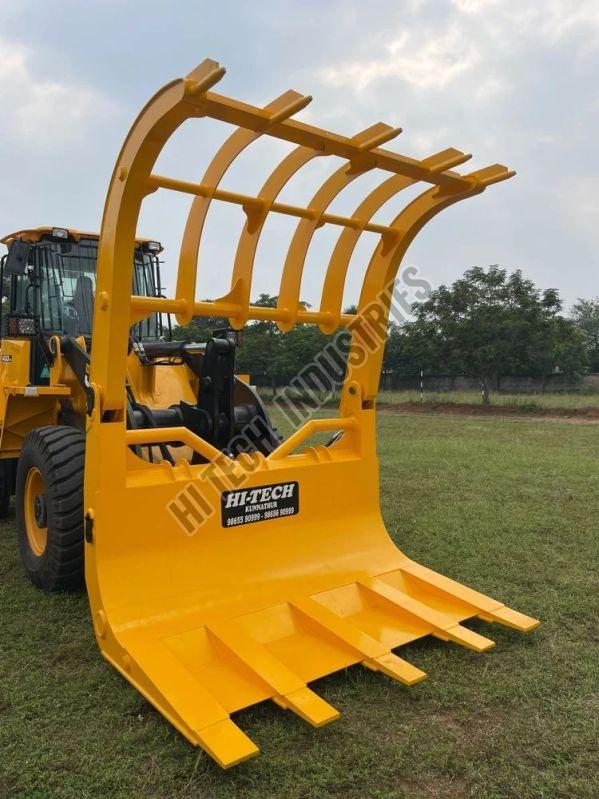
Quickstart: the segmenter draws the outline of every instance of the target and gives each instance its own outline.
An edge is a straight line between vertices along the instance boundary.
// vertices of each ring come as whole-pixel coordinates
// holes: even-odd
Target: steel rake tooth
[[[193,743],[200,746],[224,768],[235,765],[259,753],[259,749],[251,740],[230,718],[229,714],[212,693],[182,665],[176,657],[159,641],[147,641],[138,633],[128,635],[128,667],[124,672],[157,708],[161,712],[181,729]],[[143,687],[148,679],[160,692],[148,694]]]
[[[414,685],[426,679],[427,674],[404,659],[399,657],[393,653],[390,652],[375,658],[363,660],[363,665],[375,671],[379,671],[392,678],[408,686]]]
[[[339,717],[339,712],[306,686],[305,682],[263,646],[255,641],[245,633],[239,624],[229,623],[212,624],[207,628],[210,634],[221,645],[221,649],[230,654],[240,666],[273,691],[273,700],[282,707],[292,710],[309,723],[318,727],[335,720]]]
[[[291,606],[302,614],[318,627],[320,631],[355,650],[363,659],[363,665],[375,671],[379,671],[394,679],[407,685],[413,685],[425,679],[426,673],[394,654],[374,638],[358,628],[345,618],[334,613],[325,606],[309,596],[292,601]]]
[[[374,578],[359,583],[360,587],[364,589],[379,602],[383,603],[394,612],[400,615],[407,615],[417,620],[429,629],[430,633],[443,640],[449,640],[481,653],[495,646],[494,642],[458,624],[449,616],[433,609],[425,604],[402,592],[379,579]]]
[[[411,579],[415,579],[417,583],[423,585],[441,595],[457,600],[470,608],[473,615],[490,622],[496,622],[512,628],[522,632],[528,632],[533,630],[541,624],[538,620],[507,607],[503,604],[453,580],[413,561],[407,561],[401,568],[401,572]]]
[[[229,768],[239,764],[259,754],[260,750],[251,740],[231,719],[216,723],[197,732],[199,745],[223,768]]]

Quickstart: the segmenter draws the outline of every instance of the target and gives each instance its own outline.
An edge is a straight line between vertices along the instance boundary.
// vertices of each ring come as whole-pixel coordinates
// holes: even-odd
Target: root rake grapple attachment
[[[426,675],[392,650],[428,634],[482,653],[494,643],[461,623],[474,617],[529,632],[539,622],[406,558],[390,538],[381,519],[375,439],[375,407],[392,287],[406,249],[424,224],[442,210],[514,175],[499,163],[464,175],[453,170],[470,156],[451,148],[419,161],[383,148],[400,131],[380,122],[348,139],[292,119],[311,99],[290,90],[262,109],[212,92],[225,70],[207,59],[190,74],[163,87],[141,111],[122,147],[109,187],[100,236],[90,376],[90,403],[85,454],[86,578],[97,640],[104,656],[194,744],[200,746],[225,768],[257,754],[258,748],[231,719],[232,713],[269,698],[316,727],[337,719],[338,711],[307,686],[312,681],[357,663],[411,686]],[[338,416],[307,421],[268,456],[255,451],[232,457],[184,427],[128,430],[125,419],[127,342],[131,326],[155,312],[175,314],[181,324],[197,316],[227,317],[235,329],[252,320],[271,320],[284,332],[301,323],[314,323],[330,335],[344,325],[352,336]],[[145,197],[159,189],[183,192],[193,197],[180,252],[175,298],[131,296],[132,260],[139,211]],[[228,294],[218,300],[195,300],[201,237],[208,211],[214,200],[237,204],[245,211]],[[172,179],[153,173],[158,154],[174,132],[186,119],[207,117],[229,124],[233,129],[198,183]],[[284,264],[276,308],[250,305],[254,257],[268,213],[286,214],[298,220]],[[222,189],[221,182],[236,156],[263,135],[295,145],[253,197]],[[328,264],[319,308],[309,310],[299,302],[305,257],[316,230],[323,224],[338,226],[341,232]],[[284,186],[312,159],[332,156],[344,159],[304,208],[277,199]],[[342,296],[351,255],[363,230],[379,234],[366,270],[356,313],[342,313]],[[389,174],[347,218],[328,211],[333,200],[356,177],[376,168]],[[137,456],[136,446],[161,443],[187,443],[197,457],[153,464]],[[387,200],[418,181],[426,187],[389,225],[372,220]],[[328,446],[307,446],[309,436],[326,430],[336,434]]]

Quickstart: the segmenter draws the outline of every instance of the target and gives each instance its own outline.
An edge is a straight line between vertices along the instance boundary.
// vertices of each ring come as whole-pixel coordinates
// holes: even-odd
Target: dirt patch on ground
[[[395,413],[418,414],[446,414],[491,417],[507,417],[525,420],[557,420],[571,423],[590,424],[599,424],[599,408],[553,408],[529,410],[507,405],[480,405],[460,403],[443,403],[431,402],[394,404],[393,403],[377,403],[377,410]]]

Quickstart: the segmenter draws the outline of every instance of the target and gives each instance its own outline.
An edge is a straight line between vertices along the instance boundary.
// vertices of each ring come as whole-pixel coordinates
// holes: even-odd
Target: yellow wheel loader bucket
[[[90,380],[95,400],[88,422],[85,473],[86,578],[97,639],[103,655],[182,733],[226,768],[257,754],[258,748],[230,718],[237,711],[269,698],[316,727],[335,720],[339,712],[308,687],[311,681],[357,663],[411,686],[426,675],[392,650],[427,634],[481,652],[494,644],[461,624],[472,616],[528,632],[537,621],[406,558],[390,539],[381,518],[375,436],[375,405],[393,283],[406,249],[422,226],[441,210],[515,174],[499,164],[464,175],[452,170],[470,157],[451,148],[419,162],[381,147],[401,131],[379,123],[349,139],[290,119],[311,100],[290,90],[262,109],[211,92],[225,70],[207,60],[186,77],[162,87],[139,114],[121,150],[108,191],[100,238]],[[231,458],[185,428],[125,429],[127,347],[130,325],[155,312],[174,313],[182,324],[197,316],[227,317],[236,329],[250,320],[273,320],[284,332],[299,323],[313,323],[329,334],[344,326],[352,336],[338,416],[308,421],[268,456],[256,453]],[[193,196],[180,254],[175,298],[131,297],[133,253],[138,218],[143,198],[161,188]],[[245,213],[228,295],[212,302],[196,302],[195,291],[201,233],[213,200],[239,204]],[[233,130],[198,183],[168,178],[152,173],[158,155],[175,130],[187,119],[208,117],[228,124]],[[283,266],[277,308],[253,307],[250,303],[254,257],[267,214],[282,213],[299,219]],[[221,178],[241,151],[264,134],[295,145],[254,197],[221,189]],[[341,233],[328,265],[319,309],[308,310],[298,302],[304,262],[314,231],[324,223],[338,226]],[[312,158],[332,156],[344,160],[305,208],[284,204],[277,199],[285,184]],[[360,234],[366,230],[380,235],[366,271],[356,314],[342,314],[342,298],[349,261]],[[356,177],[376,167],[390,174],[347,219],[327,211],[332,200]],[[198,454],[190,461],[151,463],[137,456],[134,445],[181,442]],[[390,197],[420,180],[427,186],[388,226],[373,222],[373,216]],[[308,437],[327,431],[338,434],[329,446],[307,446]]]

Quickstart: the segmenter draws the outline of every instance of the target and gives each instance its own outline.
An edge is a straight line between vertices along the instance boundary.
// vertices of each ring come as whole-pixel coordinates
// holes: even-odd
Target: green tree
[[[584,335],[585,344],[589,362],[589,367],[592,372],[599,372],[599,296],[589,300],[579,299],[572,309],[572,319]]]
[[[228,326],[228,320],[220,317],[194,317],[191,322],[183,326],[178,325],[174,326],[172,336],[174,340],[203,343],[208,341],[212,336],[214,330]],[[208,303],[212,300],[204,300]]]
[[[243,342],[237,353],[237,367],[240,372],[246,371],[252,374],[268,376],[273,392],[277,386],[284,385],[315,357],[325,344],[326,337],[315,326],[302,324],[294,326],[291,331],[284,334],[279,331],[276,323],[268,321],[255,321],[249,323],[243,330]],[[273,308],[277,305],[278,297],[262,293],[252,305]],[[302,303],[306,307],[310,306],[306,303]]]
[[[273,392],[277,386],[281,341],[281,334],[274,322],[266,321],[252,321],[243,328],[242,343],[237,352],[236,361],[238,372],[268,377]],[[252,304],[256,306],[272,308],[276,306],[279,297],[261,293],[258,298]]]
[[[251,321],[243,328],[242,343],[237,352],[236,367],[239,373],[247,372],[255,376],[267,378],[273,391],[279,386],[286,384],[306,366],[311,363],[330,341],[330,337],[325,335],[315,325],[299,324],[286,334],[281,333],[274,321]],[[174,327],[173,337],[178,340],[205,342],[209,339],[215,329],[226,327],[229,321],[216,317],[195,317],[188,325]],[[273,308],[277,305],[278,297],[267,294],[262,294],[251,304],[255,306]],[[304,302],[304,307],[311,307]]]
[[[420,351],[423,368],[439,370],[453,375],[464,374],[480,380],[483,402],[488,402],[491,385],[499,389],[502,376],[533,375],[545,378],[557,371],[571,378],[583,372],[586,362],[583,337],[574,324],[560,315],[562,304],[556,289],[540,290],[518,270],[509,275],[506,270],[494,265],[486,270],[480,267],[470,269],[450,287],[442,285],[423,302],[413,306],[414,320],[405,324],[402,330],[402,347],[413,358]]]
[[[402,358],[404,354],[402,350],[402,331],[400,326],[392,320],[388,327],[388,331],[383,358],[382,373],[394,375],[400,373],[402,366]]]

